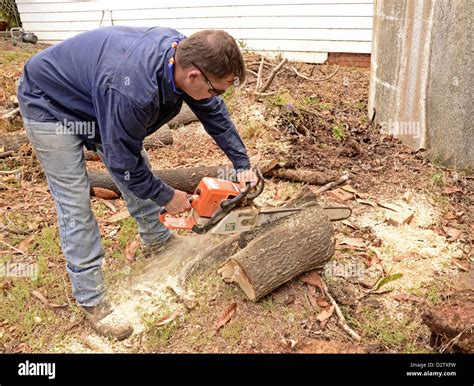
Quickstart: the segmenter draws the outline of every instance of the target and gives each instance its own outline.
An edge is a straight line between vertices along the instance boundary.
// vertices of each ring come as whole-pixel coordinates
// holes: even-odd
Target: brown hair
[[[240,84],[245,80],[245,68],[242,54],[233,37],[223,30],[204,30],[195,33],[181,42],[177,48],[176,55],[178,63],[184,68],[191,67],[193,62],[208,74],[211,74],[219,79],[230,75],[237,77]]]

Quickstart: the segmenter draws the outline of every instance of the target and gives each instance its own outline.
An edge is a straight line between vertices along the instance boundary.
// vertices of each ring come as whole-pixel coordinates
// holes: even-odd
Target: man
[[[123,195],[130,213],[137,220],[140,234],[147,250],[156,250],[170,240],[171,232],[159,222],[159,210],[164,206],[170,214],[177,214],[190,209],[187,193],[172,188],[152,174],[142,141],[179,113],[183,102],[187,103],[203,124],[205,129],[232,162],[241,184],[256,182],[244,145],[221,99],[216,97],[232,85],[244,80],[245,72],[242,55],[233,38],[223,31],[201,31],[187,38],[171,28],[153,28],[107,27],[83,33],[42,51],[27,62],[19,87],[18,96],[26,130],[36,154],[43,167],[56,205],[62,250],[65,256],[74,297],[83,308],[92,326],[100,334],[123,340],[133,332],[127,320],[115,313],[106,298],[101,267],[103,253],[98,225],[91,209],[89,190],[90,186],[86,171],[83,153],[83,146],[97,151]]]

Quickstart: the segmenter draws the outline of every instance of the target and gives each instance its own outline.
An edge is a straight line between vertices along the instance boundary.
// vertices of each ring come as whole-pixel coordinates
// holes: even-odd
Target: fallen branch
[[[330,182],[318,189],[315,193],[317,195],[319,195],[324,192],[337,186],[341,185],[350,179],[350,176],[348,175],[343,175],[341,178],[335,181]]]
[[[295,67],[291,66],[291,70],[298,76],[306,80],[318,83],[320,83],[328,80],[335,76],[339,70],[339,65],[336,69],[332,74],[324,78],[320,79],[316,79],[308,77],[303,74],[299,73]]]
[[[279,178],[288,180],[296,182],[300,182],[307,183],[313,185],[322,185],[330,183],[341,183],[343,182],[336,181],[334,182],[334,177],[333,177],[320,173],[310,170],[306,170],[288,169],[279,168],[279,169],[270,170],[266,174],[271,177]]]
[[[354,340],[359,341],[361,340],[361,337],[353,330],[349,327],[343,314],[340,308],[337,303],[334,299],[329,292],[326,284],[321,277],[321,283],[323,284],[322,288],[325,295],[330,301],[334,308],[339,319],[338,323],[340,327],[350,335]]]
[[[5,114],[0,118],[3,120],[7,120],[12,118],[20,113],[20,108],[16,108],[12,110]]]
[[[260,89],[256,90],[258,92],[262,93],[266,91],[268,89],[276,75],[280,70],[288,61],[289,60],[285,58],[274,68],[269,77],[265,83]]]
[[[10,156],[14,154],[14,151],[10,150],[11,151],[5,151],[0,153],[0,158],[5,158]]]

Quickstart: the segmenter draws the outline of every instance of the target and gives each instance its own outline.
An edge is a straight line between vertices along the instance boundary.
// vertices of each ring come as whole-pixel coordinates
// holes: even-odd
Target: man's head
[[[234,39],[227,32],[220,30],[203,30],[192,35],[180,43],[177,48],[175,57],[176,61],[176,65],[175,80],[177,87],[195,99],[204,99],[212,96],[221,94],[229,87],[233,85],[237,85],[244,81],[245,77],[245,70],[242,54]]]

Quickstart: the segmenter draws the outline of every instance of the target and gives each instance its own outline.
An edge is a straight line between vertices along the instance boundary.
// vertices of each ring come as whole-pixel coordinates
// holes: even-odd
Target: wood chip
[[[409,259],[416,260],[420,259],[424,259],[425,257],[417,253],[413,252],[409,252],[394,257],[393,260],[399,262],[403,260]]]
[[[399,226],[403,225],[408,224],[412,221],[414,216],[414,212],[410,211],[400,211],[402,212],[397,212],[395,213],[391,212],[387,212],[386,215],[386,219],[389,224],[393,226]]]
[[[340,203],[343,203],[354,198],[354,195],[343,190],[339,188],[338,188],[331,190],[326,193],[327,195],[336,201]]]

